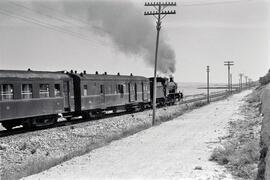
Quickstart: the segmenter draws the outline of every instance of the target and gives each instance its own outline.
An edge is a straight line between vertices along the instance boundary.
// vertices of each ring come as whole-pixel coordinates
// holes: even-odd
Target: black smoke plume
[[[88,21],[91,26],[98,27],[98,30],[93,31],[100,35],[107,35],[112,41],[118,49],[126,54],[131,55],[142,56],[146,63],[152,67],[154,67],[155,46],[156,36],[156,31],[153,17],[143,15],[144,10],[143,5],[145,4],[141,4],[141,8],[129,1],[97,1],[90,0],[79,1],[58,1],[57,7],[61,6],[61,10],[64,13],[74,17],[80,18]],[[164,37],[164,31],[161,30],[161,34],[159,44],[158,69],[161,73],[170,74],[175,72],[175,53],[171,46],[166,41]],[[38,2],[33,5],[38,6]],[[153,9],[144,9],[148,11]],[[40,2],[44,4],[44,1]]]

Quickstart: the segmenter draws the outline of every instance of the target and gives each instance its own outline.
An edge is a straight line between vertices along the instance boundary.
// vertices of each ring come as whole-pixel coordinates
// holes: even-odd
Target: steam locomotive
[[[119,111],[134,111],[137,109],[144,109],[152,106],[153,88],[153,78],[148,78],[140,76],[126,75],[108,75],[107,73],[101,74],[97,72],[94,74],[87,74],[86,71],[79,73],[75,71],[66,72],[62,71],[55,72],[35,71],[28,69],[27,71],[15,70],[0,70],[0,122],[7,130],[11,130],[13,127],[21,125],[26,128],[42,126],[56,123],[60,116],[69,119],[80,116],[87,118],[102,114],[108,111],[118,112]],[[182,98],[183,94],[177,91],[177,84],[172,79],[157,77],[157,105],[168,105],[173,104]]]

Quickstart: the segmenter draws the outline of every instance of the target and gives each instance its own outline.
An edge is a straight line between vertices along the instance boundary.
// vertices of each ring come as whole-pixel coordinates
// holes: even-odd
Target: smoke
[[[143,16],[144,9],[137,6],[131,2],[123,1],[63,1],[60,3],[62,6],[62,11],[70,16],[78,17],[87,20],[92,27],[98,27],[98,30],[93,31],[99,35],[107,35],[115,45],[116,48],[128,55],[142,56],[145,62],[152,67],[154,67],[156,32],[153,16]],[[167,74],[175,73],[175,53],[171,46],[166,41],[164,37],[164,31],[161,30],[161,33],[159,43],[158,66],[158,71]]]

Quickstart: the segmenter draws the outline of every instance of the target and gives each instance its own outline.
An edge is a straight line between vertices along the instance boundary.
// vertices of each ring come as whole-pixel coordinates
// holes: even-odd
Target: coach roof
[[[66,74],[63,72],[65,71],[50,72],[52,71],[38,71],[26,70],[28,71],[20,70],[0,70],[0,78],[13,78],[30,79],[51,79],[55,80],[71,78]]]
[[[115,75],[99,74],[86,74],[80,73],[82,74],[75,74],[82,79],[97,80],[141,80],[146,81],[149,80],[145,77],[141,76],[137,76],[129,75],[131,76],[125,75]]]

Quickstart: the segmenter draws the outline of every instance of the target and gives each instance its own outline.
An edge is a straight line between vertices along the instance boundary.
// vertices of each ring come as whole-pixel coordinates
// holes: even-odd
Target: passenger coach
[[[78,74],[72,71],[64,73],[64,71],[56,72],[33,71],[29,69],[28,71],[8,70],[0,70],[0,121],[6,129],[11,129],[16,126],[22,125],[27,128],[46,125],[55,123],[60,116],[64,117],[68,119],[79,116],[90,117],[93,115],[102,114],[108,111],[116,112],[120,110],[128,111],[132,111],[138,108],[141,109],[151,104],[150,95],[150,84],[147,78],[140,76],[123,76],[118,73],[117,75],[97,74],[87,74],[85,72]]]
[[[83,73],[79,74],[71,74],[74,80],[75,104],[76,112],[80,113],[84,116],[89,116],[101,113],[111,110],[115,112],[119,110],[134,110],[137,108],[143,108],[145,106],[150,104],[150,86],[149,81],[147,78],[139,76],[133,76],[132,74],[129,76],[120,75],[119,73],[116,75],[107,75],[107,73],[101,74],[95,73],[97,74],[88,74],[84,71]]]
[[[25,127],[37,126],[56,122],[59,113],[64,114],[74,111],[73,79],[68,75],[67,75],[62,72],[46,72],[32,71],[29,69],[28,71],[8,70],[0,70],[0,121],[6,129],[11,129],[15,126],[22,125]]]

